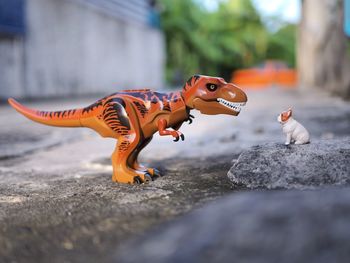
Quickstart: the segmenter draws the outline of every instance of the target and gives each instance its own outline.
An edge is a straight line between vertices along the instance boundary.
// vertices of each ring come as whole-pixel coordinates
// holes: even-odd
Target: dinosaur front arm
[[[174,130],[167,130],[167,123],[166,119],[159,119],[158,122],[158,129],[160,136],[164,136],[169,135],[173,136],[175,138],[174,141],[178,141],[180,137],[182,141],[183,139],[184,141],[184,136],[180,131]]]

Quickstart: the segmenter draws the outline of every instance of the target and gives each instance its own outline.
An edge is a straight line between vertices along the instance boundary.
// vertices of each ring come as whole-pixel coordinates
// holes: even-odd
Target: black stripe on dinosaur
[[[192,77],[195,79],[195,82],[196,84],[197,80],[202,76],[197,74]]]
[[[145,116],[148,112],[148,110],[145,105],[137,101],[133,101],[133,103],[136,107],[137,109],[140,113],[143,119]]]
[[[103,102],[109,98],[119,94],[121,93],[119,92],[120,93],[116,92],[118,93],[113,93],[100,99],[94,103],[88,106],[83,109],[82,114],[87,113],[88,113],[98,107],[104,105],[102,104],[106,104],[106,102]],[[124,107],[125,107],[125,103],[123,102],[124,103]],[[73,115],[75,111],[76,110],[74,110]]]
[[[161,110],[167,111],[171,111],[171,109],[169,101],[165,100],[167,101],[163,101],[163,109]]]
[[[163,107],[162,110],[167,111],[171,111],[170,102],[174,102],[176,103],[180,98],[179,94],[178,93],[174,93],[172,92],[168,94],[166,93],[161,93],[149,91],[145,92],[122,92],[123,94],[131,96],[135,98],[137,98],[141,99],[146,102],[149,101],[154,104],[159,103],[157,102],[162,102]],[[143,118],[148,111],[144,105],[145,104],[143,104],[139,102],[133,102],[142,116]],[[119,92],[118,95],[120,94]]]
[[[37,111],[36,114],[41,117],[45,117],[45,118],[49,116],[51,119],[53,114],[53,116],[59,115],[58,116],[63,112],[59,111]]]
[[[122,152],[128,150],[128,149],[130,145],[130,141],[126,140],[125,140],[120,143],[118,148],[119,152]]]
[[[108,103],[119,103],[124,109],[126,106],[126,105],[123,99],[122,98],[118,98],[118,97],[116,98],[111,98],[104,102],[103,104],[104,108]]]
[[[178,99],[178,96],[168,96],[173,93],[168,94],[166,93],[162,93],[156,92],[149,91],[145,92],[119,92],[118,95],[126,95],[141,99],[146,102],[149,101],[154,104],[159,103],[157,102],[169,101],[171,100],[174,101],[175,103]],[[171,97],[174,97],[173,100],[172,99]]]
[[[84,108],[83,109],[82,114],[87,113],[88,113],[96,108],[100,106],[102,106],[103,100],[104,99],[101,99],[92,104]]]
[[[56,111],[37,111],[36,114],[41,117],[45,117],[54,118],[52,117],[62,118],[69,117],[69,116],[74,114],[76,112],[75,108],[74,110],[70,109],[72,110]]]
[[[46,111],[38,111],[37,110],[36,115],[39,115],[41,117],[45,117]]]
[[[129,134],[130,128],[131,130],[129,119],[126,112],[125,107],[125,103],[123,99],[119,98],[113,98],[108,100],[102,105],[104,106],[104,110],[102,114],[104,122],[114,131],[120,135],[125,135]]]
[[[189,78],[183,87],[184,90],[186,90],[186,87],[187,85],[191,87],[192,86],[192,82],[194,78],[194,85],[201,76],[196,74]]]
[[[168,94],[168,101],[170,102],[174,102],[176,103],[180,98],[179,93],[174,93],[172,92]]]

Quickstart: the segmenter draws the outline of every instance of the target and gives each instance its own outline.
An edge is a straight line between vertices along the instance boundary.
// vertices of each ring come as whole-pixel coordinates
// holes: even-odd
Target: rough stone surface
[[[107,257],[115,252],[116,247],[124,243],[127,238],[134,235],[145,231],[156,224],[160,224],[228,193],[232,191],[229,181],[225,174],[225,170],[229,169],[231,156],[219,156],[205,159],[182,158],[164,160],[160,163],[152,163],[152,166],[160,167],[165,176],[145,185],[132,185],[116,184],[111,181],[111,171],[107,169],[110,164],[110,159],[97,159],[79,170],[73,170],[68,162],[69,169],[62,168],[57,169],[55,164],[47,165],[42,171],[26,168],[22,180],[16,179],[18,175],[11,167],[21,162],[32,164],[26,158],[4,159],[0,168],[0,227],[0,262],[110,262]],[[50,149],[45,153],[57,159],[60,154],[56,149]]]
[[[240,192],[244,187],[231,185],[226,175],[232,164],[231,160],[252,146],[269,142],[283,142],[284,138],[280,126],[276,121],[276,115],[288,105],[294,105],[294,115],[310,132],[313,139],[330,138],[337,139],[350,134],[350,104],[324,95],[307,95],[292,91],[272,89],[261,92],[248,91],[249,102],[238,117],[219,115],[202,115],[197,112],[192,112],[196,117],[192,125],[184,124],[181,128],[187,139],[183,142],[172,142],[172,138],[155,135],[152,141],[141,154],[141,161],[161,169],[166,175],[147,185],[119,185],[111,181],[112,166],[109,158],[115,147],[115,140],[101,138],[88,129],[62,129],[40,125],[26,119],[5,104],[0,105],[0,148],[0,262],[118,262],[113,256],[119,247],[129,239],[142,234],[150,229],[172,220],[225,195]],[[24,103],[30,107],[42,110],[61,110],[90,105],[97,98],[70,99]],[[139,248],[135,247],[133,253],[137,253]]]
[[[243,152],[228,173],[228,177],[233,183],[243,185],[252,188],[264,187],[273,189],[276,188],[296,188],[300,189],[326,185],[350,185],[350,138],[342,138],[344,139],[321,140],[315,141],[310,144],[286,146],[282,144],[266,144],[252,147],[250,150]]]
[[[290,263],[295,262],[315,263],[344,262],[350,262],[350,188],[341,189],[333,188],[317,191],[300,191],[296,190],[240,193],[221,199],[206,207],[190,214],[173,223],[167,224],[156,230],[150,231],[143,236],[131,241],[123,246],[116,252],[115,261],[128,263],[137,262],[257,262],[265,263],[278,262]]]

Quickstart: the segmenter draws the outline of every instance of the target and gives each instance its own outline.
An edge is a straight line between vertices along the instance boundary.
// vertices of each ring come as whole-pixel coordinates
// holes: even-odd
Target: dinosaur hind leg
[[[146,167],[138,162],[138,156],[141,151],[150,143],[153,137],[151,137],[143,140],[142,142],[133,153],[133,154],[131,157],[131,164],[134,169],[137,170],[148,172],[152,177],[153,178],[162,176],[160,172],[155,168],[150,168]]]
[[[136,153],[134,153],[139,143],[137,139],[138,137],[135,132],[134,134],[130,134],[126,136],[122,136],[118,138],[118,142],[115,150],[112,156],[111,161],[112,159],[113,173],[112,180],[116,182],[127,183],[131,184],[136,183],[141,183],[146,182],[151,180],[151,178],[147,171],[143,171],[134,169],[131,164],[132,156]]]
[[[112,180],[116,182],[127,183],[133,184],[134,183],[142,183],[151,180],[151,176],[146,172],[135,170],[132,166],[130,161],[142,139],[142,133],[135,113],[130,105],[127,101],[120,98],[112,98],[103,105],[104,109],[102,113],[104,122],[114,133],[118,141],[116,148],[111,158],[112,159],[113,173]]]

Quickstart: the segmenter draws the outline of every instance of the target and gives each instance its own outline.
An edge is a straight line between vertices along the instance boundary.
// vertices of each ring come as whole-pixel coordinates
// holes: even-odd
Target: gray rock
[[[228,173],[228,177],[233,183],[243,185],[252,188],[266,187],[270,189],[281,188],[293,188],[302,189],[325,185],[350,185],[350,138],[343,139],[325,140],[312,142],[311,144],[286,146],[282,144],[267,144],[259,146],[255,146],[241,154],[239,158]]]
[[[332,188],[314,191],[310,190],[304,191],[293,190],[285,191],[252,192],[233,194],[202,209],[189,214],[175,222],[166,224],[161,227],[127,243],[117,251],[113,261],[118,262],[239,262],[285,262],[325,263],[332,262],[350,262],[350,188]]]

